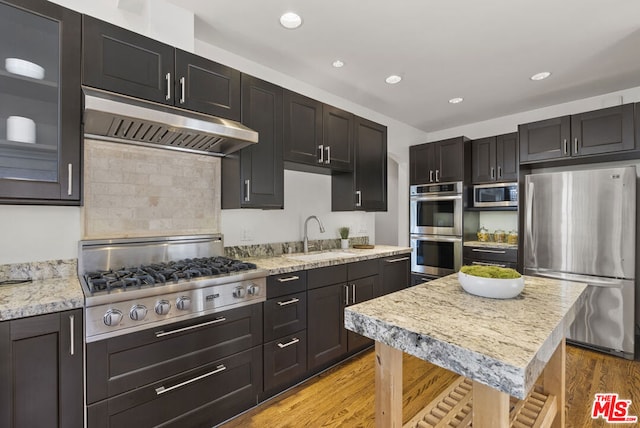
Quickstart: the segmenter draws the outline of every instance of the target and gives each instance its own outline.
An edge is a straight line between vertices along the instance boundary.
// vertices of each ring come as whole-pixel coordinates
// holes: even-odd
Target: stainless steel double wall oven
[[[416,185],[410,186],[410,239],[412,250],[412,259],[411,268],[413,273],[436,277],[447,275],[455,272],[460,268],[462,259],[463,215],[463,182],[458,182]]]

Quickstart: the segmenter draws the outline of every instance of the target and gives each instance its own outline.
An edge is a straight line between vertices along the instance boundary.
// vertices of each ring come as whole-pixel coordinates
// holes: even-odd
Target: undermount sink
[[[311,262],[316,261],[322,261],[334,259],[339,259],[349,257],[354,257],[358,255],[350,252],[342,251],[327,251],[325,252],[312,253],[304,254],[288,254],[284,255],[284,257],[295,260]]]

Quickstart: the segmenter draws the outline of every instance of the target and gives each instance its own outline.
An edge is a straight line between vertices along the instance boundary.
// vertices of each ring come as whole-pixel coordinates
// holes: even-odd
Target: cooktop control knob
[[[107,326],[116,326],[122,321],[123,315],[121,311],[117,309],[109,309],[105,314],[103,317],[104,324]]]
[[[191,307],[191,298],[186,296],[182,296],[176,299],[176,306],[178,310],[189,310]]]
[[[147,313],[147,308],[143,305],[134,305],[131,309],[129,314],[131,319],[135,321],[140,321],[144,319]]]
[[[169,313],[171,306],[170,302],[167,300],[158,300],[160,301],[156,302],[155,309],[156,314],[161,315],[166,315]]]
[[[257,285],[252,283],[248,288],[247,291],[249,295],[258,295],[260,291],[260,287]]]
[[[233,297],[237,298],[241,298],[245,297],[246,293],[246,291],[244,287],[242,286],[236,286],[233,292]]]

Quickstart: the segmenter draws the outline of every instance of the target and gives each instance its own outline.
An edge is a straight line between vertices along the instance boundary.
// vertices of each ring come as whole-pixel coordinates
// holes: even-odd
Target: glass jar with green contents
[[[477,233],[477,237],[478,241],[483,242],[488,242],[490,237],[488,230],[483,226],[481,226]]]

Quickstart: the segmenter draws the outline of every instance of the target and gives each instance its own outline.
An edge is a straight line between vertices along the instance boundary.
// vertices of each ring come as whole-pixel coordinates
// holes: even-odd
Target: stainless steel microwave
[[[474,185],[473,190],[473,207],[518,207],[518,185],[515,181],[510,183],[502,183],[488,184]]]

